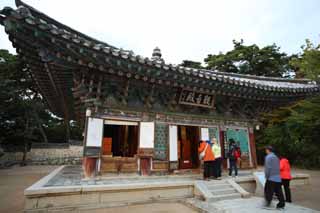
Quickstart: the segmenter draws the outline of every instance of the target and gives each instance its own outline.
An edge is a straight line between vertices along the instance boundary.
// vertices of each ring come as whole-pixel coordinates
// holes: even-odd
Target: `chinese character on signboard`
[[[180,95],[179,104],[191,105],[203,107],[213,108],[214,106],[214,98],[212,94],[209,94],[192,91],[186,90],[182,90]]]

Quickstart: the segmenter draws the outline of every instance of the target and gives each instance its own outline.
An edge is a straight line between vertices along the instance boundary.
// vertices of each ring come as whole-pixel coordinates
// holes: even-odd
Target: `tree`
[[[302,46],[303,53],[292,58],[290,62],[291,65],[297,70],[296,72],[299,77],[304,77],[312,79],[318,81],[320,80],[320,44],[316,45],[312,44],[310,40],[306,39],[306,44]]]
[[[266,46],[262,48],[260,48],[255,44],[247,46],[243,44],[243,39],[239,42],[234,40],[233,39],[234,49],[225,53],[221,53],[214,55],[209,54],[204,60],[207,65],[207,68],[220,71],[226,72],[230,72],[242,74],[248,74],[261,76],[282,77],[288,76],[292,70],[289,64],[290,57],[286,53],[280,52],[280,47],[276,46],[275,44]]]
[[[197,62],[189,60],[183,60],[183,61],[180,65],[180,66],[199,69],[204,69],[204,68],[201,64],[201,62]]]
[[[0,142],[10,148],[17,149],[12,151],[21,151],[24,153],[22,161],[22,164],[25,164],[26,154],[30,146],[33,141],[41,141],[48,142],[44,126],[44,122],[51,117],[50,113],[45,106],[41,96],[38,92],[31,78],[27,69],[17,56],[11,54],[6,50],[0,50],[0,136],[1,134]]]
[[[32,142],[42,142],[46,143],[51,142],[65,142],[66,138],[66,125],[63,119],[57,117],[49,110],[37,88],[36,84],[31,78],[29,71],[21,61],[18,56],[10,54],[7,50],[0,50],[0,143],[8,147],[12,145],[16,146],[21,151],[25,151]],[[71,138],[78,140],[82,138],[82,130],[75,121],[70,121],[70,128]]]
[[[286,156],[294,163],[306,167],[320,167],[320,130],[320,95],[298,102],[293,105],[281,108],[270,114],[266,115],[263,121],[265,128],[261,133],[257,139],[257,146],[262,147],[268,144],[274,145],[279,154]],[[320,58],[319,46],[312,45],[307,39],[307,45],[303,47],[303,52],[294,58],[290,62],[296,69],[298,74],[315,80],[319,80]]]
[[[292,106],[282,108],[265,117],[265,121],[266,127],[260,137],[258,146],[262,147],[268,144],[272,144],[276,148],[276,152],[281,155],[288,157],[291,162],[306,167],[320,168],[320,146],[319,142],[320,134],[319,130],[320,126],[320,97],[315,97],[310,99],[301,101]]]

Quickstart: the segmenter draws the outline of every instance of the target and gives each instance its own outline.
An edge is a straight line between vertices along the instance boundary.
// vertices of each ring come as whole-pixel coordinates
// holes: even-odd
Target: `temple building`
[[[67,120],[78,120],[84,128],[84,158],[83,162],[86,173],[90,175],[92,171],[103,174],[110,172],[135,172],[146,175],[158,172],[166,173],[191,169],[199,169],[200,164],[197,149],[200,140],[208,140],[215,136],[221,145],[223,156],[228,152],[228,139],[234,139],[240,146],[242,153],[241,168],[255,168],[257,164],[254,130],[259,127],[259,118],[262,114],[305,98],[319,94],[319,85],[306,79],[289,79],[244,75],[184,67],[167,63],[159,48],[155,48],[150,58],[137,55],[132,51],[123,50],[85,35],[53,19],[41,12],[20,1],[16,1],[17,9],[5,8],[0,11],[0,22],[3,26],[17,52],[28,68],[42,95],[53,113]]]

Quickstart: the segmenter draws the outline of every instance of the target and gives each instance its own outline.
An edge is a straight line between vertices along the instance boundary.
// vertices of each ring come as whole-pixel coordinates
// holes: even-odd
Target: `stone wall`
[[[27,164],[50,165],[54,165],[77,164],[81,164],[83,153],[83,146],[79,144],[72,144],[65,143],[61,144],[36,144],[32,145],[31,151],[27,153]],[[0,159],[0,164],[4,164],[5,162],[12,161],[21,161],[23,154],[20,152],[5,152],[3,156]]]

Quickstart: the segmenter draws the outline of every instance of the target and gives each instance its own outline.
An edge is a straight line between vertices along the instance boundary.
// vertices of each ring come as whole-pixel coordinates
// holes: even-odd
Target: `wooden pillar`
[[[96,162],[97,164],[97,158],[91,157],[84,157],[83,160],[83,169],[85,178],[90,178],[94,176],[96,172],[96,166],[97,168]]]
[[[129,133],[128,130],[129,130],[127,125],[125,126],[124,127],[124,141],[123,152],[125,157],[129,157],[130,151],[129,147],[128,134]]]
[[[70,121],[68,117],[65,117],[64,120],[66,131],[66,141],[68,144],[71,136],[70,129]]]
[[[225,151],[225,131],[221,128],[219,128],[219,135],[220,143],[221,151],[223,159],[222,166],[223,164],[223,168],[227,168],[227,157],[226,159],[227,153],[225,153],[226,149]]]
[[[254,130],[253,128],[249,128],[249,137],[250,147],[251,153],[252,165],[255,169],[257,166],[257,162],[256,147],[255,143]]]

